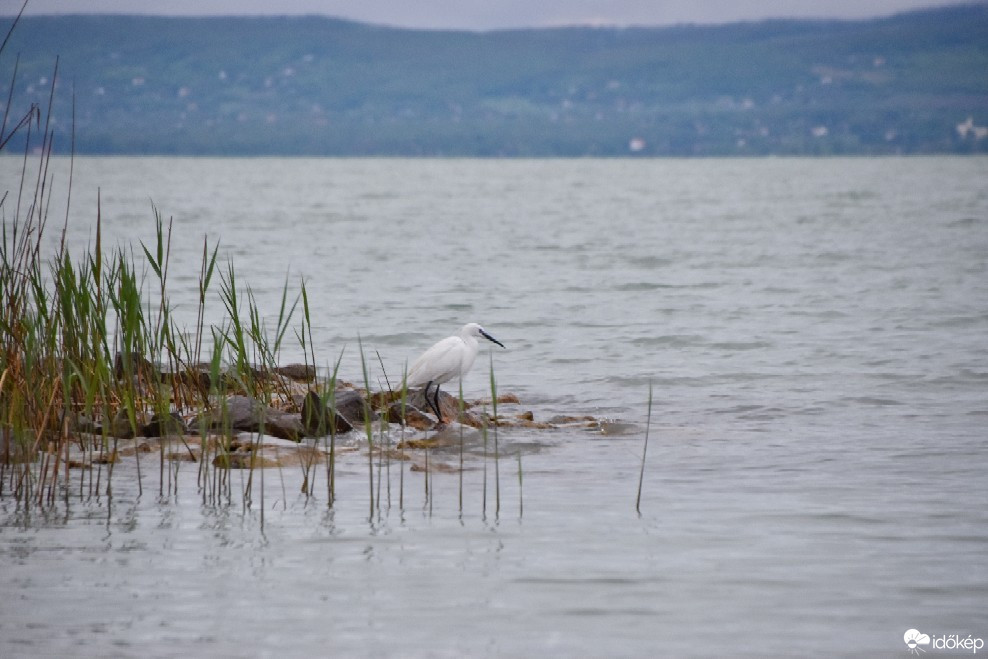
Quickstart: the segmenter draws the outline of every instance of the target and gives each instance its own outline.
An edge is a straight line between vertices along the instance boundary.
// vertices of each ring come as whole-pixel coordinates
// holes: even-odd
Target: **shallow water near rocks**
[[[360,450],[340,457],[335,508],[327,509],[324,467],[315,467],[314,497],[301,497],[301,469],[264,470],[263,499],[243,508],[240,472],[232,472],[230,504],[203,503],[193,464],[179,464],[176,491],[159,498],[157,454],[145,454],[140,497],[133,460],[116,465],[112,496],[81,496],[71,487],[51,509],[21,508],[7,494],[0,501],[0,656],[345,655],[778,655],[903,653],[903,632],[988,637],[988,478],[988,158],[553,161],[81,158],[75,162],[67,244],[81,252],[95,237],[96,189],[101,191],[104,245],[153,241],[152,202],[173,224],[169,289],[175,312],[192,326],[203,236],[209,234],[273,317],[285,281],[307,280],[318,359],[329,365],[344,348],[341,377],[361,380],[357,338],[371,357],[373,381],[397,381],[404,362],[467,321],[477,321],[508,347],[492,353],[499,391],[516,394],[537,422],[558,415],[594,415],[599,428],[499,430],[500,511],[496,511],[495,462],[468,450],[460,504],[457,447],[431,453],[431,500],[425,497],[425,473],[392,463],[378,509],[369,506],[367,453]],[[68,160],[58,160],[48,239],[53,246],[62,224]],[[634,509],[650,382],[654,396],[641,510]],[[484,351],[463,386],[466,398],[486,396],[489,357]],[[19,181],[20,161],[2,158],[2,181]],[[302,354],[289,343],[282,361],[297,361]]]

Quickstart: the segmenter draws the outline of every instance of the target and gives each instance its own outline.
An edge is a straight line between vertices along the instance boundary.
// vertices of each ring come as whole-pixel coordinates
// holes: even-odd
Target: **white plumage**
[[[478,323],[468,323],[461,328],[458,334],[442,339],[427,350],[415,361],[409,370],[406,379],[407,387],[412,388],[425,385],[425,398],[441,422],[442,418],[438,401],[440,385],[454,379],[462,379],[472,366],[479,350],[478,338],[482,337],[505,348],[503,344],[488,333]],[[435,384],[434,400],[429,399],[429,388]]]

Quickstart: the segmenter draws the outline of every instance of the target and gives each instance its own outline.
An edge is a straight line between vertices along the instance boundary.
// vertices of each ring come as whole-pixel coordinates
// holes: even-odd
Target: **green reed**
[[[653,392],[652,384],[650,381],[649,385],[648,408],[645,435],[638,488],[636,500],[636,512],[641,515],[640,507],[647,452],[651,413],[652,412]]]
[[[500,509],[500,491],[499,468],[498,420],[497,411],[497,387],[493,365],[493,354],[489,355],[490,362],[489,378],[491,394],[493,419],[494,450],[495,488],[495,518],[499,517]]]
[[[524,505],[523,504],[523,480],[522,457],[522,452],[520,448],[517,453],[518,470],[517,474],[518,478],[519,494],[519,519],[523,516]]]
[[[0,240],[0,290],[4,291],[0,315],[0,495],[10,492],[23,502],[52,503],[58,487],[68,487],[71,444],[78,444],[84,461],[96,468],[80,470],[78,493],[91,495],[110,494],[121,434],[138,436],[149,414],[165,421],[170,413],[208,411],[223,401],[229,382],[265,401],[288,392],[277,391],[279,379],[258,378],[252,362],[269,371],[276,362],[294,307],[289,305],[286,285],[271,340],[249,288],[246,299],[247,324],[240,320],[243,305],[232,264],[226,270],[221,297],[230,313],[223,327],[205,327],[205,308],[219,250],[204,238],[196,325],[190,334],[174,324],[167,292],[172,227],[152,205],[155,227],[152,241],[142,242],[143,267],[130,249],[104,250],[100,194],[97,190],[95,243],[78,259],[65,244],[75,154],[70,161],[69,185],[62,236],[52,257],[44,256],[54,176],[50,167],[53,150],[55,89],[59,79],[56,59],[47,106],[33,104],[21,115],[13,108],[19,60],[15,62],[0,128],[0,153],[19,135],[24,144],[19,186],[0,192],[0,211],[4,218]],[[228,473],[211,469],[211,452],[218,456],[229,452],[228,440],[211,441],[203,428],[197,477],[204,497],[230,496]],[[204,345],[212,339],[213,355],[208,375],[199,366]],[[145,470],[138,445],[135,457],[138,493],[142,493]],[[163,494],[166,444],[159,447],[159,496]],[[232,354],[233,370],[221,386],[219,363]],[[190,457],[197,458],[185,438],[181,438]]]
[[[408,392],[407,383],[407,361],[403,363],[402,378],[402,386],[400,394],[401,433],[400,450],[399,495],[399,509],[404,511],[404,463],[406,458],[405,451],[405,431],[407,407],[407,396]]]
[[[482,488],[482,517],[486,519],[487,509],[488,472],[488,440],[487,423],[485,422],[481,427],[482,440],[483,446],[483,465]],[[484,417],[487,418],[486,405],[484,406]]]
[[[458,401],[459,427],[459,468],[458,472],[459,480],[458,493],[459,511],[461,516],[463,511],[463,482],[464,460],[464,422],[465,405],[463,393],[462,377],[459,382]]]
[[[368,442],[369,496],[370,518],[373,518],[375,509],[373,457],[374,446],[372,420],[372,416],[369,399],[370,389],[370,380],[362,340],[358,334],[358,344],[360,355],[362,372],[367,396],[364,397],[364,408],[363,413],[365,434]]]
[[[172,228],[155,207],[153,240],[140,243],[143,260],[127,249],[103,250],[102,211],[97,202],[95,243],[78,258],[63,241],[50,259],[45,257],[46,210],[42,200],[52,186],[47,173],[35,185],[33,199],[24,174],[13,221],[4,223],[0,235],[0,286],[5,292],[0,312],[0,494],[10,492],[23,502],[53,503],[58,486],[68,486],[69,446],[76,442],[93,470],[80,469],[78,492],[92,495],[111,494],[120,436],[137,437],[150,417],[167,425],[171,413],[193,414],[225,406],[225,394],[239,390],[265,403],[290,400],[283,378],[267,377],[275,369],[299,298],[291,299],[286,281],[273,327],[268,327],[250,288],[241,293],[232,263],[221,275],[221,299],[228,313],[223,326],[205,326],[205,309],[218,251],[204,239],[196,325],[190,333],[175,323],[167,290]],[[232,431],[225,427],[216,441],[202,427],[198,457],[183,436],[180,440],[189,456],[198,461],[198,476],[204,499],[231,498],[230,474],[213,466],[215,458],[228,458]],[[168,429],[158,449],[159,497],[164,495],[168,440]],[[135,447],[138,495],[143,493],[146,470],[139,445]],[[205,372],[199,359],[206,344],[212,344],[212,357]],[[244,493],[245,505],[249,505],[254,465],[252,461]],[[302,326],[311,343],[311,322],[307,314]],[[44,173],[50,152],[36,166]],[[0,210],[6,211],[9,195],[3,195]],[[221,375],[224,360],[233,366]],[[307,477],[312,464],[302,465]],[[169,490],[173,471],[168,468]]]
[[[321,409],[328,409],[326,416],[329,428],[330,443],[329,448],[329,458],[327,466],[328,490],[328,504],[331,508],[335,502],[335,480],[337,424],[336,419],[336,401],[335,397],[337,385],[337,379],[345,348],[341,352],[330,374],[324,395],[320,400]]]

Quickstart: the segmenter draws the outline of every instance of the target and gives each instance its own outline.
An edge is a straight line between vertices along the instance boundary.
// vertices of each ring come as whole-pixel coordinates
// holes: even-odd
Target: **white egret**
[[[413,364],[407,373],[406,386],[410,388],[424,385],[424,395],[427,402],[436,414],[439,422],[444,422],[439,408],[439,386],[455,378],[462,379],[472,366],[479,350],[478,337],[482,337],[504,348],[503,344],[488,333],[478,323],[468,323],[462,327],[457,335],[450,336],[437,342],[422,354]],[[434,400],[429,400],[429,387],[435,384]]]

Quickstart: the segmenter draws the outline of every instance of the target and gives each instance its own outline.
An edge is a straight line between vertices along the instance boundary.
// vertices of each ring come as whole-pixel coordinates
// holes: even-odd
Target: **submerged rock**
[[[234,441],[230,443],[229,450],[220,452],[212,459],[213,466],[225,469],[251,469],[281,467],[296,467],[301,464],[309,467],[319,464],[324,464],[326,460],[326,453],[317,447],[307,446],[303,444],[280,445],[272,442],[277,440],[265,439],[257,442],[241,443]]]
[[[126,446],[118,449],[117,453],[120,456],[126,457],[133,456],[138,453],[150,453],[153,449],[151,445],[147,442],[138,442],[131,446]]]
[[[176,412],[171,412],[170,414],[162,416],[157,414],[153,416],[149,422],[143,427],[142,432],[143,436],[150,437],[158,437],[174,435],[183,435],[187,434],[188,430],[184,420]]]
[[[595,417],[587,415],[581,416],[558,415],[551,417],[547,422],[555,426],[564,425],[581,425],[586,426],[589,424],[595,427],[599,424]]]
[[[223,469],[244,469],[263,468],[279,466],[278,462],[269,459],[252,453],[228,453],[217,455],[212,462],[212,466]]]
[[[136,436],[135,427],[131,422],[126,408],[121,408],[112,420],[108,429],[108,433],[110,436],[122,439],[129,439]],[[144,427],[147,422],[147,417],[142,411],[135,412],[136,430],[143,432]]]
[[[102,452],[98,455],[93,457],[92,462],[96,464],[111,464],[120,462],[118,451],[112,451]]]
[[[101,428],[88,415],[81,413],[66,412],[66,418],[68,422],[68,428],[71,433],[97,433],[101,432]]]

